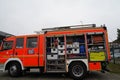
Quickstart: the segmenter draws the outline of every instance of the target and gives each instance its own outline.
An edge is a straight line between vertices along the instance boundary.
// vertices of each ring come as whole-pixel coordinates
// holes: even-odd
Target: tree
[[[120,42],[120,29],[117,29],[117,41]]]
[[[116,43],[120,43],[120,29],[117,29],[117,39],[112,42]]]

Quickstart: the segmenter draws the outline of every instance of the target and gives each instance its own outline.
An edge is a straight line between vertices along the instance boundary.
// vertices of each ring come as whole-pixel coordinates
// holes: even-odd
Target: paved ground
[[[21,77],[15,78],[8,77],[10,76],[5,72],[3,73],[4,72],[0,72],[0,80],[72,80],[74,79],[70,78],[70,76],[66,74],[42,74],[42,75],[38,73],[35,73],[31,72],[33,73],[28,73],[25,75]],[[95,72],[91,72],[88,74],[87,75],[84,80],[120,80],[120,75],[110,73],[106,72],[108,73]]]

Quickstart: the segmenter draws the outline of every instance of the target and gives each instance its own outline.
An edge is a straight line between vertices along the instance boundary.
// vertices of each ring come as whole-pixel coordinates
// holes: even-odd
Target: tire
[[[72,62],[74,63],[70,64],[69,69],[69,73],[71,77],[75,80],[82,80],[85,76],[87,72],[87,68],[86,68],[85,64],[84,64],[80,62]]]
[[[12,63],[11,63],[8,70],[8,74],[12,77],[17,77],[21,75],[22,74],[21,65],[19,63],[15,62],[14,62]]]

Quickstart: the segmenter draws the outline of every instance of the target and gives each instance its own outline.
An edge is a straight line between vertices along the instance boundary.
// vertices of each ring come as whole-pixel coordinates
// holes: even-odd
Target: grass
[[[120,74],[120,64],[117,64],[109,63],[108,68],[109,68],[111,73],[113,73]]]

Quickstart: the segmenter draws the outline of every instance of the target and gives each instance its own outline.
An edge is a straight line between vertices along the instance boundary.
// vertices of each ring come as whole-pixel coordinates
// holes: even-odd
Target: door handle
[[[19,54],[17,53],[16,51],[15,55]]]

